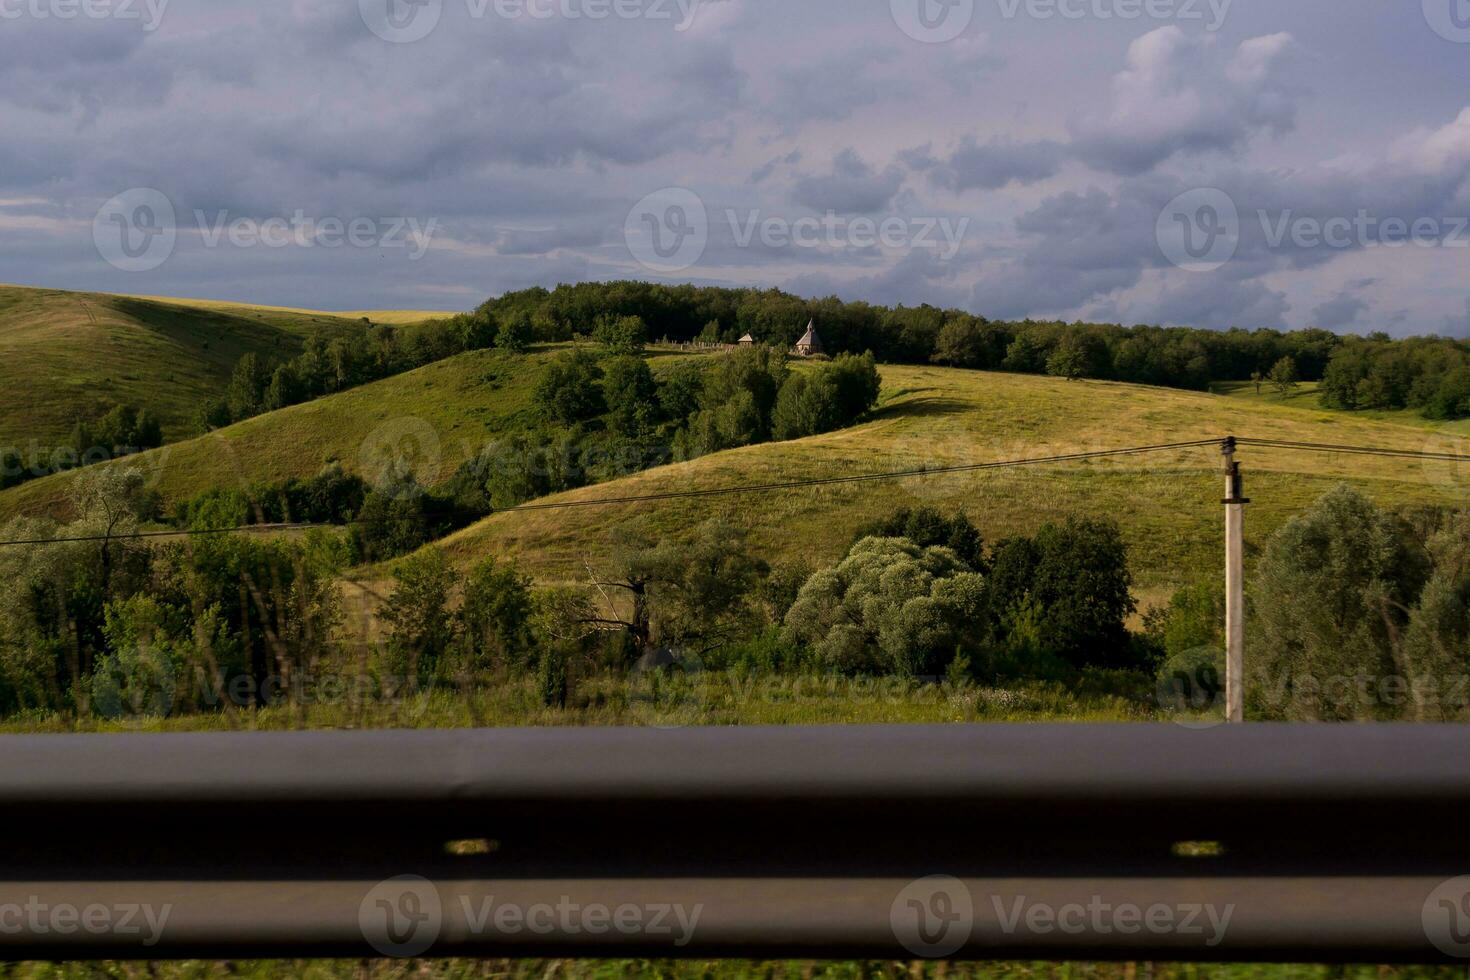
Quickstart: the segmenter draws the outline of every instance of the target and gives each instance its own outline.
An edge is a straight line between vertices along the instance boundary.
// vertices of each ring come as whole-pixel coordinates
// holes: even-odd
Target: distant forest
[[[1440,336],[1394,340],[1383,334],[1346,338],[1325,330],[1211,329],[1036,321],[1002,322],[958,310],[924,306],[894,308],[831,298],[808,300],[776,290],[737,289],[618,281],[530,289],[504,294],[465,316],[481,324],[480,334],[493,336],[498,324],[514,321],[540,341],[565,341],[610,318],[639,317],[653,340],[734,342],[748,332],[759,342],[790,346],[813,318],[829,353],[872,351],[881,362],[945,364],[959,367],[1121,381],[1206,391],[1213,382],[1252,380],[1285,388],[1297,381],[1323,382],[1323,407],[1342,409],[1418,409],[1431,418],[1470,417],[1470,344]]]

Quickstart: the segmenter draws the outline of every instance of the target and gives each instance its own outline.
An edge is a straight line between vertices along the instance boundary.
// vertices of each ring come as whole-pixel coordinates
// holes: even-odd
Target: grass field
[[[576,581],[605,556],[613,529],[634,525],[675,536],[714,514],[751,529],[753,544],[766,558],[829,561],[841,555],[858,525],[902,506],[926,505],[967,512],[989,540],[1033,530],[1044,521],[1075,513],[1118,518],[1131,547],[1140,592],[1149,599],[1201,572],[1213,572],[1223,559],[1219,450],[1209,447],[1134,457],[738,495],[496,515],[443,541],[439,546],[465,565],[486,553],[513,555],[542,581]],[[1220,396],[1141,386],[911,366],[883,366],[883,402],[871,422],[799,442],[768,444],[727,452],[548,499],[580,503],[605,498],[981,463],[1235,435],[1320,443],[1470,452],[1470,439],[1412,424],[1278,404],[1273,400]],[[1254,505],[1248,510],[1248,544],[1257,546],[1279,525],[1341,480],[1355,483],[1384,505],[1466,504],[1470,469],[1463,465],[1243,448],[1239,456]]]
[[[152,296],[132,297],[164,304],[235,313],[248,317],[261,318],[277,316],[304,316],[356,320],[365,318],[376,324],[403,325],[445,318],[454,314],[442,311],[406,310],[380,310],[324,311],[285,307],[264,306],[231,301]]]
[[[1281,407],[1316,411],[1321,410],[1319,383],[1315,382],[1302,382],[1291,392],[1283,396],[1274,391],[1268,383],[1264,383],[1258,393],[1253,382],[1216,382],[1212,387],[1216,393],[1239,400]],[[1470,419],[1448,422],[1438,422],[1425,419],[1419,409],[1395,409],[1391,410],[1364,410],[1351,413],[1354,418],[1387,422],[1445,433],[1470,435]]]
[[[350,472],[377,472],[384,454],[400,451],[414,463],[419,480],[430,485],[451,475],[458,465],[495,438],[533,426],[531,395],[542,365],[562,349],[551,345],[521,356],[493,350],[468,353],[341,393],[261,415],[218,431],[105,465],[143,468],[166,504],[214,486],[245,485],[315,475],[327,462],[338,461]],[[17,515],[66,515],[67,488],[78,472],[72,471],[30,482],[0,493],[0,522]],[[654,353],[655,369],[686,354]]]
[[[50,448],[66,438],[77,419],[91,420],[119,402],[147,408],[161,420],[167,440],[185,436],[193,414],[205,400],[219,396],[236,361],[246,352],[281,358],[293,356],[313,329],[345,329],[351,320],[338,315],[244,307],[207,307],[118,296],[0,285],[0,357],[12,386],[0,408],[0,445],[25,450],[34,439],[38,446]]]

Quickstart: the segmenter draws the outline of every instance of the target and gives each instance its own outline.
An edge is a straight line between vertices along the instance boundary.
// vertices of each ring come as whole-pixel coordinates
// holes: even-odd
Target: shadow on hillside
[[[890,403],[871,413],[870,418],[875,421],[908,417],[932,417],[962,414],[973,409],[973,405],[962,400],[940,396],[930,396],[910,399],[896,403]],[[902,397],[905,393],[901,392],[895,397]]]

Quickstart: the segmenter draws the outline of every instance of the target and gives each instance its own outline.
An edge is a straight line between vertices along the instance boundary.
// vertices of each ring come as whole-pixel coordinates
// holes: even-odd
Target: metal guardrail
[[[754,729],[571,729],[415,732],[7,737],[0,740],[0,818],[9,835],[0,872],[0,958],[43,959],[408,955],[993,958],[1470,962],[1470,781],[1470,729],[1447,726],[1287,726],[1019,725]]]

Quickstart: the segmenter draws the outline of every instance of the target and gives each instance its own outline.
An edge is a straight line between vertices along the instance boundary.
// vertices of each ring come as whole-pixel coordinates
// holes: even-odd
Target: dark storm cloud
[[[493,291],[569,279],[638,276],[798,288],[891,302],[961,304],[988,316],[1077,315],[1222,326],[1320,323],[1358,330],[1467,330],[1463,276],[1453,273],[1455,218],[1470,214],[1470,49],[1435,38],[1412,2],[1400,14],[1327,0],[1235,0],[1225,30],[1143,22],[978,22],[955,42],[926,46],[902,34],[885,4],[861,8],[835,1],[704,0],[687,20],[472,17],[464,0],[444,0],[442,22],[421,42],[391,45],[371,33],[353,1],[305,0],[249,5],[213,0],[173,0],[155,31],[125,21],[8,20],[0,29],[0,278],[41,284],[349,308],[390,305],[466,308]],[[92,245],[92,219],[102,202],[133,186],[162,190],[188,226],[197,212],[249,217],[403,215],[437,222],[433,248],[416,264],[364,252],[207,251],[187,232],[175,257],[155,272],[130,276],[106,265]],[[973,229],[947,259],[933,249],[842,245],[796,250],[732,234],[726,212],[792,220],[810,212],[876,219],[970,218]],[[693,189],[705,202],[710,242],[696,265],[672,277],[637,265],[622,238],[630,207],[668,186]],[[1205,273],[1174,268],[1154,235],[1161,210],[1177,195],[1198,186],[1224,190],[1240,213],[1239,244],[1225,266]],[[1337,248],[1292,235],[1305,222],[1326,225],[1362,212],[1378,220]],[[1417,243],[1382,219],[1428,217],[1441,223]],[[1367,266],[1364,253],[1391,247],[1393,265]]]

